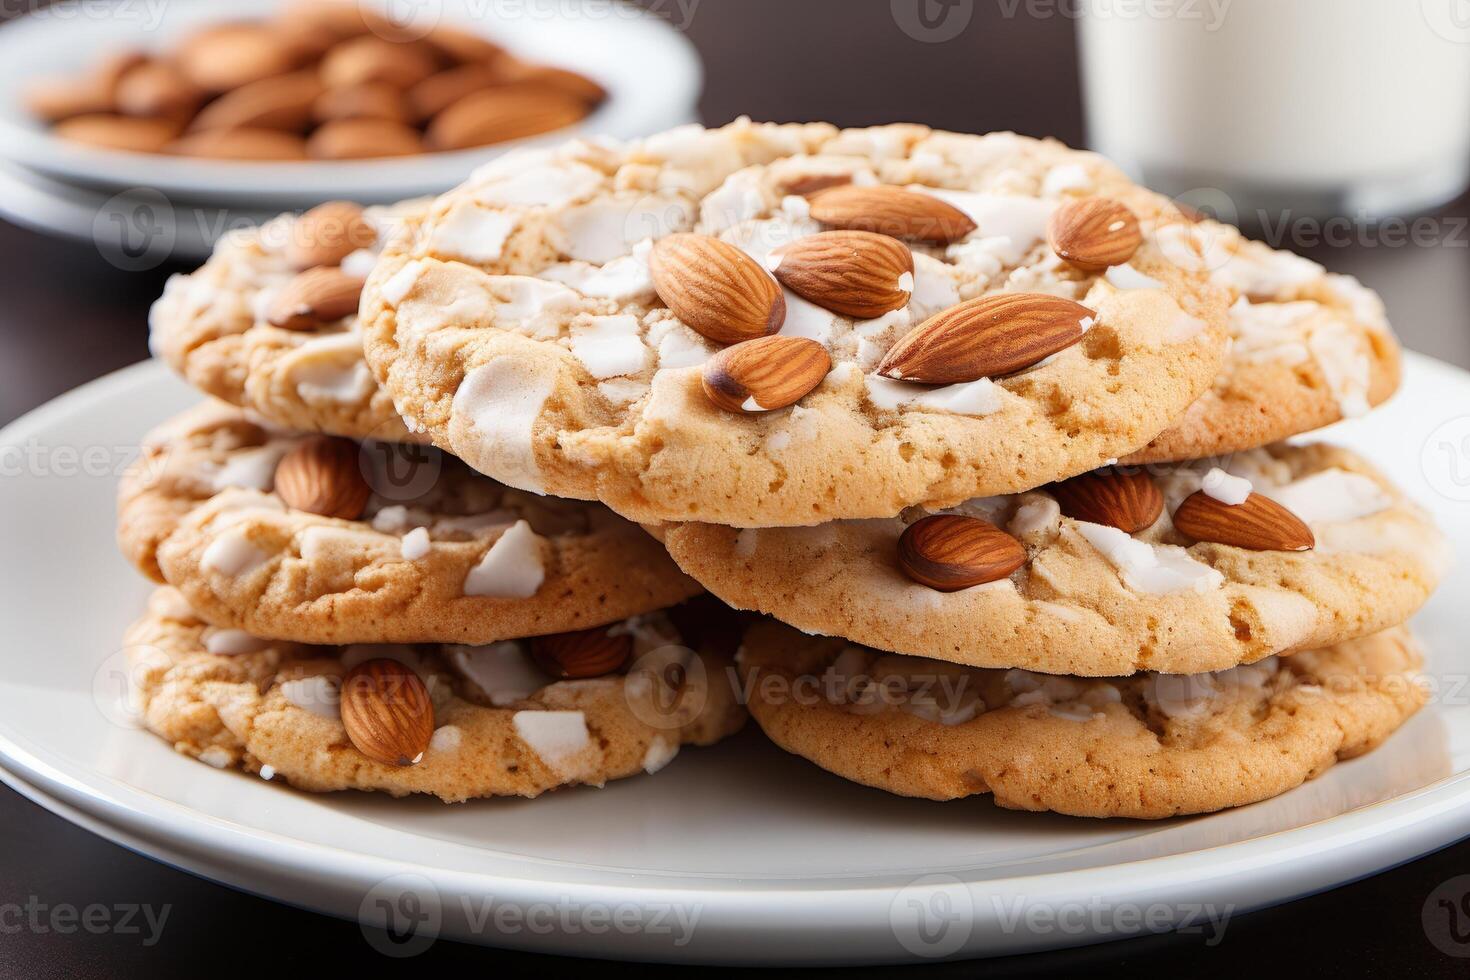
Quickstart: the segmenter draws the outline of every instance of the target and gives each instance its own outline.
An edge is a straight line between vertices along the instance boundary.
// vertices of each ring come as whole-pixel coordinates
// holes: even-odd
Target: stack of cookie
[[[1429,520],[1366,461],[1333,446],[1279,441],[1372,408],[1398,385],[1398,352],[1376,297],[1351,280],[1183,213],[1093,155],[1010,134],[965,137],[908,125],[862,130],[739,122],[715,131],[690,126],[628,145],[586,141],[502,157],[441,198],[362,218],[379,232],[303,272],[261,235],[229,244],[196,276],[174,282],[155,313],[156,349],[202,389],[250,410],[243,437],[190,416],[160,440],[188,450],[160,465],[149,491],[125,490],[124,539],[142,567],[179,589],[200,621],[189,642],[249,648],[266,641],[477,644],[601,623],[676,602],[694,590],[650,544],[657,537],[684,573],[732,608],[755,611],[729,684],[705,683],[682,739],[707,742],[735,726],[743,703],[774,742],[844,777],[902,794],[943,800],[990,792],[1002,806],[1096,816],[1157,817],[1234,806],[1275,795],[1382,740],[1420,706],[1419,654],[1402,624],[1436,586],[1446,556]],[[301,478],[290,465],[301,429],[444,453],[434,457],[514,514],[466,529],[458,490],[395,507],[375,476],[367,506],[344,523],[322,508],[342,491]],[[203,708],[199,680],[182,695],[155,683],[160,729],[186,712],[218,736],[222,758],[287,772],[250,738],[265,725],[305,726],[282,684],[298,684],[299,659],[276,652],[268,678],[221,678],[263,693],[248,711]],[[352,724],[334,741],[325,717],[287,778],[313,789],[363,782],[321,777],[300,759],[338,758],[344,771],[363,772]],[[563,536],[581,533],[589,571],[561,584],[540,575]],[[475,747],[481,767],[523,766],[538,748],[507,736]],[[443,674],[460,706],[497,700],[497,679],[471,684],[449,653]],[[371,785],[405,791],[437,760],[432,746],[416,765],[381,770]],[[208,669],[174,658],[179,677],[243,669],[227,651],[206,651]],[[719,605],[689,606],[692,619],[731,627]],[[484,581],[501,590],[492,603],[468,595]],[[531,727],[553,751],[564,729]],[[364,653],[327,655],[338,674]],[[354,313],[314,293],[360,299]]]
[[[152,432],[120,491],[119,541],[140,571],[161,584],[126,643],[143,723],[182,752],[219,767],[234,766],[308,790],[362,789],[434,794],[449,802],[490,795],[534,796],[551,788],[656,772],[686,744],[710,744],[740,729],[747,715],[723,682],[735,646],[711,627],[721,610],[701,608],[700,589],[643,530],[595,503],[547,498],[498,483],[411,435],[364,363],[355,310],[363,280],[403,209],[367,210],[339,202],[229,237],[198,273],[174,278],[152,312],[152,348],[211,398]]]

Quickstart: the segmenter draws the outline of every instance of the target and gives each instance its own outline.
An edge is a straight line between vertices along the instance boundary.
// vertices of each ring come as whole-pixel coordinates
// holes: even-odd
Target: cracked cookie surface
[[[284,214],[256,228],[236,230],[223,237],[206,263],[193,273],[173,275],[150,311],[150,350],[203,393],[247,409],[279,426],[348,437],[410,442],[421,438],[407,429],[388,395],[378,387],[362,356],[362,344],[355,314],[296,330],[271,325],[267,316],[273,302],[302,269],[290,256],[307,232],[297,215]],[[368,208],[361,213],[377,240],[341,258],[341,270],[364,280],[377,260],[379,250],[408,213],[424,204],[411,201],[397,206]]]
[[[206,403],[172,420],[147,437],[141,458],[121,483],[118,538],[124,554],[148,576],[179,588],[197,612],[215,625],[242,628],[255,635],[314,643],[403,642],[478,643],[589,627],[671,606],[701,591],[646,532],[597,504],[540,497],[500,485],[431,447],[364,442],[356,459],[372,492],[359,518],[346,521],[290,507],[275,488],[279,462],[310,436],[269,427],[222,403]]]
[[[1390,398],[1401,378],[1401,352],[1377,295],[1349,276],[1329,273],[1317,263],[1245,238],[1234,228],[1215,221],[1177,222],[1154,231],[1167,257],[1184,267],[1201,271],[1233,297],[1228,320],[1232,340],[1224,367],[1214,386],[1150,444],[1124,460],[1130,464],[1202,458],[1258,447],[1363,414]]]
[[[1210,462],[1150,469],[1165,506],[1151,525],[1131,536],[1114,527],[1064,517],[1050,488],[1008,497],[976,499],[950,511],[988,520],[1024,545],[1025,564],[1005,578],[951,593],[939,592],[906,576],[898,562],[899,535],[924,513],[915,509],[896,519],[841,521],[814,528],[735,529],[703,524],[671,525],[662,531],[667,547],[686,572],[734,607],[760,611],[812,633],[844,637],[873,647],[985,667],[1017,667],[1050,673],[1102,676],[1149,670],[1184,673],[1228,668],[1272,655],[1326,646],[1403,623],[1433,591],[1449,562],[1447,546],[1428,516],[1366,462],[1337,446],[1273,447],[1238,454],[1221,465],[1300,517],[1315,535],[1316,546],[1307,552],[1256,550],[1192,538],[1175,528],[1172,518],[1181,501],[1200,490]]]
[[[307,791],[368,790],[399,796],[428,793],[450,803],[488,795],[534,797],[561,786],[592,785],[662,769],[686,745],[710,745],[740,729],[746,716],[725,676],[730,657],[710,649],[687,650],[677,627],[662,613],[629,621],[634,659],[626,674],[558,681],[540,671],[520,642],[508,641],[487,646],[389,645],[326,647],[256,639],[240,631],[206,626],[178,591],[165,587],[153,593],[146,615],[125,634],[130,678],[143,724],[182,753],[219,768],[239,768]],[[340,719],[340,680],[354,665],[377,658],[393,659],[411,668],[426,685],[432,702],[434,734],[418,763],[401,767],[374,761],[357,750]]]
[[[1406,629],[1397,628],[1338,645],[1211,674],[1187,675],[1142,674],[1105,680],[1037,675],[1026,671],[975,669],[922,658],[885,654],[834,639],[807,636],[771,620],[750,627],[738,659],[753,718],[779,746],[849,780],[900,795],[945,801],[989,792],[1000,807],[1086,816],[1158,819],[1243,805],[1279,795],[1380,744],[1426,701],[1420,650]]]
[[[1103,159],[1053,143],[1007,134],[965,137],[906,125],[843,132],[827,125],[755,125],[743,121],[718,130],[684,128],[626,145],[582,142],[496,160],[406,224],[367,280],[361,311],[367,360],[410,424],[482,472],[518,487],[605,503],[632,520],[700,520],[737,526],[810,525],[841,517],[891,516],[910,504],[950,505],[978,494],[1011,492],[1088,470],[1145,445],[1204,393],[1220,369],[1225,337],[1225,295],[1200,274],[1173,264],[1147,236],[1129,262],[1093,275],[1064,263],[1046,242],[1047,223],[1063,201],[1090,196],[1113,197],[1152,227],[1176,216],[1169,201],[1135,186]],[[717,237],[765,265],[775,249],[821,231],[805,193],[844,184],[901,187],[959,208],[979,229],[946,247],[909,242],[915,266],[909,304],[871,321],[840,316],[785,290],[781,335],[815,339],[830,353],[834,370],[793,408],[745,416],[716,408],[701,390],[701,368],[718,349],[661,303],[647,261],[655,242],[679,231]],[[1094,312],[1080,341],[1015,375],[936,387],[894,381],[873,373],[887,351],[921,322],[964,301],[1002,291],[1040,293],[1076,301]]]

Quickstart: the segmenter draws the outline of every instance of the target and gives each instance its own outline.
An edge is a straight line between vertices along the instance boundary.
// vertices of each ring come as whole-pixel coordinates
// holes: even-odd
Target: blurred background
[[[630,134],[690,120],[719,125],[742,115],[773,121],[826,120],[845,127],[907,120],[959,131],[1011,130],[1102,150],[1154,187],[1380,291],[1406,346],[1470,368],[1470,201],[1463,195],[1470,166],[1470,4],[1460,0],[643,0],[634,4],[659,24],[635,36],[612,0],[585,0],[597,18],[578,17],[574,0],[482,0],[480,29],[507,42],[529,64],[555,64],[584,73],[603,90],[563,120],[568,127]],[[373,161],[335,159],[318,145],[300,162],[231,164],[200,148],[192,159],[71,146],[26,107],[21,89],[40,74],[77,79],[113,47],[167,45],[162,25],[180,17],[204,22],[275,6],[235,0],[93,0],[55,4],[10,0],[1,9],[0,73],[0,252],[5,268],[0,318],[0,422],[6,422],[65,390],[147,356],[147,312],[169,274],[194,267],[210,237],[251,216],[363,189],[375,197],[447,187],[489,152],[467,135],[449,152]],[[1470,857],[1465,845],[1389,874],[1246,920],[1219,954],[1198,960],[1199,943],[1161,938],[1033,960],[1026,973],[1123,963],[1146,953],[1152,966],[1231,976],[1266,957],[1280,969],[1321,967],[1326,943],[1361,969],[1410,976],[1406,957],[1439,955],[1423,948],[1418,905],[1426,889]],[[176,904],[175,951],[197,966],[239,939],[232,916],[275,937],[313,919],[185,876],[102,843],[0,788],[0,892],[45,884],[53,897],[87,899],[127,882],[129,898],[154,890]],[[17,977],[63,948],[80,961],[133,955],[139,968],[162,965],[142,951],[79,936],[62,948],[33,938],[0,954]],[[326,957],[335,936],[360,954],[355,925],[316,922],[316,950],[292,947],[296,965]],[[442,10],[441,0],[396,0],[389,8],[413,17]],[[476,952],[443,944],[435,956],[472,963]],[[446,141],[431,123],[396,139]],[[219,50],[223,63],[241,48],[231,42]],[[521,69],[512,81],[547,80]]]

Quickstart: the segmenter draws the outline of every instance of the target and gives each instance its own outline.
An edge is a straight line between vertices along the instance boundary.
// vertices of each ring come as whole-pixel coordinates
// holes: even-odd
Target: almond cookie
[[[924,658],[886,654],[836,639],[808,637],[771,620],[753,625],[737,657],[752,716],[777,745],[849,780],[905,796],[945,801],[989,792],[1000,807],[1095,817],[1165,818],[1243,805],[1279,795],[1380,744],[1426,701],[1421,652],[1407,630],[1398,628],[1334,646],[1219,672],[1188,675],[1146,673],[1122,678],[1096,679],[1039,675],[1022,670],[977,669]]]
[[[196,611],[217,626],[246,629],[254,635],[312,643],[405,642],[479,643],[590,627],[670,606],[700,592],[648,534],[599,505],[539,497],[494,482],[431,447],[365,442],[276,430],[229,406],[211,402],[187,412],[151,433],[120,490],[119,539],[123,551],[146,575],[179,588]]]
[[[1349,276],[1330,274],[1316,262],[1245,239],[1235,228],[1213,221],[1171,223],[1154,232],[1166,255],[1184,267],[1201,271],[1234,298],[1228,317],[1232,341],[1225,366],[1215,385],[1163,434],[1124,462],[1137,463],[1203,458],[1260,446],[1363,414],[1388,399],[1399,386],[1401,354],[1377,295]]]
[[[1145,445],[1206,391],[1221,366],[1226,298],[1198,272],[1171,263],[1145,229],[1179,218],[1168,201],[1137,187],[1099,157],[1012,134],[961,136],[909,125],[841,132],[827,125],[756,125],[744,120],[715,131],[690,126],[626,145],[584,142],[501,158],[412,218],[375,268],[362,295],[363,340],[370,365],[411,426],[484,473],[522,489],[602,502],[635,521],[699,520],[738,526],[810,525],[841,517],[891,516],[910,504],[947,506],[980,494],[1011,492],[1088,470]]]
[[[194,273],[172,276],[150,312],[150,350],[202,392],[248,409],[276,425],[311,432],[395,441],[416,441],[364,363],[356,316],[361,285],[376,261],[380,247],[415,204],[366,209],[336,201],[301,215],[285,214],[259,227],[234,231],[221,239],[210,259]]]
[[[399,797],[422,792],[452,803],[485,796],[534,796],[565,785],[594,785],[664,768],[685,744],[710,745],[740,729],[746,717],[727,678],[731,657],[712,643],[689,649],[678,609],[630,619],[608,628],[529,641],[509,640],[483,646],[423,645],[304,646],[205,625],[176,589],[157,589],[145,617],[129,630],[126,641],[133,703],[145,726],[181,752],[218,768],[236,767],[308,791],[373,790]]]
[[[734,529],[693,523],[666,528],[664,541],[681,567],[728,604],[767,613],[810,633],[844,637],[874,647],[983,667],[1016,667],[1056,674],[1111,676],[1146,670],[1186,673],[1225,669],[1273,655],[1323,647],[1400,624],[1430,595],[1448,563],[1447,546],[1427,515],[1363,460],[1335,446],[1254,449],[1226,461],[1102,471],[1014,496],[976,499],[941,513],[910,510],[899,518],[836,522],[817,528]]]

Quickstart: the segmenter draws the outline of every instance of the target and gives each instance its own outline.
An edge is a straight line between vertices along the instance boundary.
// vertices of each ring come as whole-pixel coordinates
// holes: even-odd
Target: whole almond
[[[434,73],[438,67],[433,57],[421,46],[411,43],[397,43],[375,36],[365,36],[342,42],[332,48],[322,60],[320,69],[323,82],[330,88],[339,88],[373,82],[382,82],[404,89],[416,84]]]
[[[874,319],[908,304],[913,290],[914,258],[908,246],[892,237],[859,231],[830,231],[803,238],[774,252],[772,258],[778,262],[771,270],[781,284],[806,300],[838,314],[859,319]]]
[[[359,249],[368,248],[376,243],[377,232],[365,217],[361,207],[351,202],[335,201],[319,205],[301,215],[291,227],[291,237],[285,248],[286,259],[297,269],[307,269],[319,266],[337,266],[346,256]]]
[[[222,95],[203,109],[192,122],[191,129],[197,131],[218,129],[257,128],[297,132],[305,129],[311,120],[314,101],[324,90],[314,71],[300,71],[261,80],[242,86]]]
[[[293,330],[308,330],[343,318],[357,311],[364,281],[346,274],[336,267],[319,266],[301,272],[283,286],[271,302],[267,311],[267,321],[273,326]]]
[[[446,26],[437,26],[423,38],[427,44],[438,50],[447,61],[470,64],[488,64],[498,61],[505,53],[502,47],[485,37],[467,30]]]
[[[149,59],[139,51],[124,51],[108,55],[93,69],[80,76],[37,79],[26,86],[22,97],[27,110],[47,122],[54,122],[80,115],[105,114],[116,112],[116,88],[125,75]]]
[[[435,116],[427,129],[428,141],[437,149],[460,149],[531,137],[570,126],[585,117],[587,110],[583,101],[555,90],[502,90],[492,89],[469,94]]]
[[[704,235],[679,233],[658,240],[650,254],[649,265],[656,294],[685,325],[717,343],[732,344],[777,333],[785,321],[786,301],[780,287],[748,254],[727,242]]]
[[[1175,511],[1173,522],[1176,530],[1198,541],[1207,541],[1256,551],[1305,551],[1315,547],[1315,538],[1309,527],[1289,510],[1270,498],[1257,493],[1251,493],[1243,504],[1235,505],[1227,504],[1199,490],[1184,500]]]
[[[852,181],[851,175],[841,174],[811,174],[793,178],[782,184],[782,191],[784,195],[809,196],[830,188],[850,185]]]
[[[424,683],[412,669],[396,660],[380,658],[363,662],[349,671],[342,681],[340,707],[342,723],[351,742],[366,757],[383,765],[406,766],[416,764],[427,750],[435,729],[432,699]]]
[[[597,82],[579,73],[558,67],[524,61],[507,55],[494,63],[503,84],[550,88],[562,92],[592,106],[598,105],[607,98],[606,90]]]
[[[1049,486],[1045,489],[1057,500],[1062,514],[1075,520],[1111,526],[1130,534],[1151,527],[1163,511],[1164,498],[1150,475],[1142,469],[1119,470],[1113,467],[1093,471]]]
[[[398,87],[384,83],[365,83],[360,85],[324,91],[317,98],[312,106],[312,117],[320,123],[348,119],[377,119],[407,124],[414,117],[404,94]]]
[[[404,124],[387,120],[360,118],[339,120],[327,123],[318,128],[307,141],[308,154],[315,159],[356,159],[407,156],[423,152],[424,147],[418,130]]]
[[[78,116],[61,121],[52,130],[57,137],[100,148],[149,153],[162,152],[178,133],[178,124],[168,119],[146,118],[98,114]]]
[[[939,591],[953,592],[1005,578],[1026,563],[1027,555],[1024,546],[1013,537],[982,519],[963,515],[934,515],[918,520],[907,528],[898,541],[898,565],[910,579]]]
[[[297,135],[277,130],[247,127],[241,128],[210,130],[189,134],[167,146],[169,152],[180,155],[216,159],[257,160],[303,160],[307,158],[305,141]]]
[[[706,362],[702,376],[703,391],[714,405],[730,412],[755,413],[785,408],[795,403],[820,384],[831,369],[830,355],[821,344],[808,338],[767,336],[735,344],[720,351]]]
[[[633,637],[628,633],[612,634],[606,626],[591,629],[536,637],[530,640],[531,655],[541,670],[553,677],[565,679],[593,678],[615,673],[626,665],[633,652]]]
[[[116,108],[112,96],[91,78],[46,78],[27,83],[23,95],[24,106],[30,113],[49,123],[79,116],[111,113]]]
[[[975,222],[960,210],[934,196],[886,185],[861,186],[848,185],[830,188],[813,194],[810,199],[811,217],[817,221],[840,229],[872,232],[885,235],[935,244],[947,244],[963,238],[976,229]]]
[[[282,457],[277,466],[274,479],[274,491],[292,508],[323,516],[344,520],[354,520],[362,515],[371,493],[371,488],[362,473],[359,447],[353,440],[339,437],[315,436],[304,441]]]
[[[192,115],[206,95],[173,64],[165,61],[152,61],[138,65],[122,76],[117,85],[115,99],[118,111],[131,116],[159,116],[176,117]]]
[[[1101,273],[1110,267],[1127,263],[1142,243],[1142,234],[1137,217],[1127,206],[1108,198],[1093,197],[1068,201],[1053,212],[1048,225],[1048,241],[1055,253],[1074,267],[1089,273]]]
[[[264,24],[232,23],[206,29],[187,38],[176,51],[176,61],[184,75],[195,85],[207,91],[224,92],[269,77],[286,73],[296,67],[299,55],[281,34]]]
[[[431,118],[473,93],[492,88],[500,84],[498,73],[487,64],[467,64],[431,75],[408,90],[406,97],[414,118],[423,120]]]
[[[878,374],[899,380],[941,385],[1006,375],[1030,366],[1080,341],[1085,332],[1081,322],[1096,315],[1091,309],[1064,298],[1038,293],[1000,293],[973,299],[937,314],[900,339],[878,365]]]

